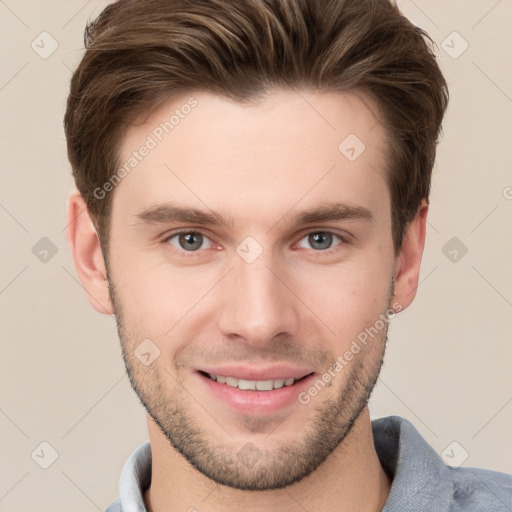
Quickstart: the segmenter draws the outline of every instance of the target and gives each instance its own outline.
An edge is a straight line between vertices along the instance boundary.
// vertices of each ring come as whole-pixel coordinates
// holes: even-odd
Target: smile
[[[284,387],[291,386],[299,379],[290,378],[284,379],[262,380],[252,380],[238,379],[234,377],[218,375],[215,375],[208,373],[208,377],[213,380],[222,384],[244,390],[266,391],[270,391]]]

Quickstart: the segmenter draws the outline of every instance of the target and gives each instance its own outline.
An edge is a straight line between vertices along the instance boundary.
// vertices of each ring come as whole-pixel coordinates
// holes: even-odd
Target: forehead
[[[376,214],[387,212],[389,196],[385,178],[386,141],[382,126],[378,121],[376,104],[363,93],[326,93],[306,91],[274,90],[259,103],[241,104],[211,93],[199,92],[181,95],[164,104],[143,121],[131,127],[122,145],[119,157],[120,168],[125,167],[124,177],[114,190],[113,214],[130,215],[156,203],[171,202],[224,212],[233,217],[278,217],[296,205],[306,209],[320,202],[346,202],[372,208]]]

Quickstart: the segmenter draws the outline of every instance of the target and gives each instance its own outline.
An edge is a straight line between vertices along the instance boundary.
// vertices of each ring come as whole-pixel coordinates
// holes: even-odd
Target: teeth
[[[295,378],[268,380],[259,380],[257,381],[253,380],[237,379],[233,377],[209,374],[208,374],[211,379],[223,384],[238,388],[242,390],[250,390],[269,391],[293,385],[295,382]]]

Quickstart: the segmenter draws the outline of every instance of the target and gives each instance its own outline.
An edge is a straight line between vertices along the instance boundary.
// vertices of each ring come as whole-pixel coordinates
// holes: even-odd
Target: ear
[[[417,290],[422,256],[424,248],[426,233],[426,224],[428,209],[427,201],[423,200],[416,215],[408,224],[403,240],[400,252],[396,258],[394,271],[395,283],[394,294],[392,304],[398,303],[402,310],[408,307],[413,301],[416,295]]]
[[[78,192],[74,192],[68,197],[67,216],[67,228],[66,232],[68,243],[70,247],[78,275],[87,295],[90,304],[98,313],[113,315],[113,308],[110,298],[106,276],[106,268],[98,236],[87,207],[83,198]]]

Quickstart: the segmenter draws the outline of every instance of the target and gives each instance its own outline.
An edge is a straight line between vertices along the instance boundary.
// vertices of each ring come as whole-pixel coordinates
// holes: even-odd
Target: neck
[[[390,490],[390,482],[380,463],[374,446],[369,411],[365,408],[344,440],[314,472],[300,481],[282,489],[267,491],[242,491],[217,484],[193,468],[169,443],[152,419],[148,417],[148,428],[152,450],[152,482],[144,497],[149,512],[166,512],[170,510],[183,510],[216,512],[234,510],[244,510],[248,512],[302,512],[306,510],[336,510],[366,512],[382,511]]]

